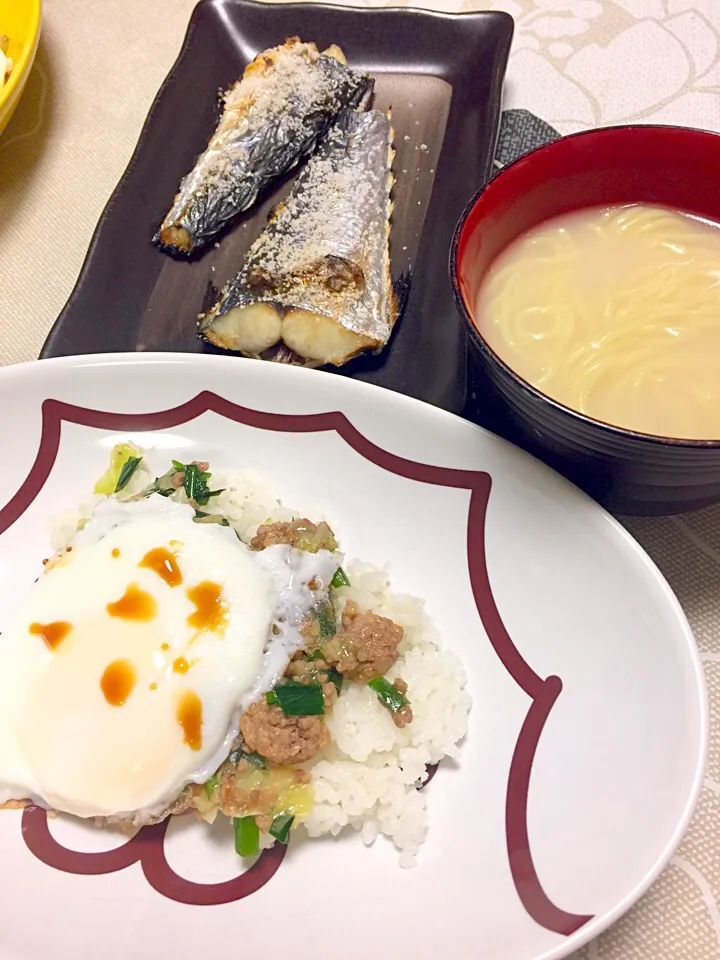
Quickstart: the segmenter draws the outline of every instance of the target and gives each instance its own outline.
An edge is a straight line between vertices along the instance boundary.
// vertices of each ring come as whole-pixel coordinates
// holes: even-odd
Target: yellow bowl
[[[40,36],[41,12],[42,0],[0,0],[0,35],[6,35],[9,39],[9,48],[8,55],[13,62],[13,68],[7,81],[0,89],[0,135],[8,123],[20,99],[34,61]]]

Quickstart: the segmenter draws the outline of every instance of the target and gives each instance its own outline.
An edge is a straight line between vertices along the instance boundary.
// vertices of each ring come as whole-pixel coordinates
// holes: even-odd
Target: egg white
[[[342,558],[323,550],[314,555],[280,545],[255,553],[243,544],[231,528],[194,522],[192,508],[155,495],[144,500],[121,503],[111,498],[102,502],[66,552],[49,565],[0,636],[0,801],[27,798],[44,806],[84,817],[124,817],[140,823],[165,811],[188,782],[205,782],[225,759],[237,734],[240,713],[280,677],[294,648],[302,643],[297,627],[316,601],[307,584],[313,577],[327,585]],[[207,581],[220,587],[226,614],[225,629],[197,631],[187,620],[197,609],[187,590]],[[132,583],[154,600],[157,613],[151,620],[130,620],[110,615],[107,607],[120,599]],[[100,681],[110,663],[129,661],[134,671],[134,685],[122,706],[107,702]],[[182,573],[182,583],[171,587],[156,571],[139,565],[148,552],[159,547],[170,549]],[[189,740],[179,720],[180,704],[190,690],[203,709],[200,742]],[[54,651],[31,629],[31,624],[69,623],[72,629]],[[183,674],[172,667],[180,659],[189,665]]]

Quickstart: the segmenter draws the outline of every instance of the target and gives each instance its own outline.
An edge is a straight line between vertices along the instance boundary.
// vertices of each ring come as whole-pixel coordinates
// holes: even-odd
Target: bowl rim
[[[674,136],[682,137],[688,134],[720,140],[720,133],[696,128],[667,124],[624,124],[604,127],[597,127],[558,137],[550,142],[542,144],[522,154],[496,171],[475,193],[465,207],[457,223],[450,246],[448,267],[456,305],[472,340],[486,357],[490,358],[522,391],[534,400],[548,405],[558,412],[586,426],[598,429],[608,437],[629,439],[658,446],[691,450],[708,449],[720,449],[720,439],[699,439],[679,438],[652,434],[621,427],[587,415],[552,398],[523,378],[497,354],[482,335],[473,321],[460,288],[458,269],[460,239],[471,213],[481,197],[491,185],[513,167],[523,162],[531,162],[534,156],[554,147],[558,142],[563,141],[651,130],[662,131]]]
[[[8,81],[0,90],[0,110],[13,100],[16,89],[20,92],[26,80],[37,51],[41,31],[42,11],[42,0],[29,0],[30,13],[31,17],[29,34],[23,45],[20,55],[14,65]]]

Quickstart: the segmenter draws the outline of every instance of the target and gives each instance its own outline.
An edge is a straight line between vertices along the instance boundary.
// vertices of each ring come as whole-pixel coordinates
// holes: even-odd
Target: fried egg
[[[294,649],[302,643],[297,626],[317,602],[307,582],[328,584],[339,564],[338,554],[321,551],[313,555],[282,545],[253,553],[228,526],[195,523],[193,508],[156,496],[124,503],[111,498],[102,502],[69,547],[51,560],[0,636],[0,802],[19,798],[83,817],[128,817],[138,824],[164,812],[187,784],[205,782],[225,759],[237,734],[240,712],[277,681]]]

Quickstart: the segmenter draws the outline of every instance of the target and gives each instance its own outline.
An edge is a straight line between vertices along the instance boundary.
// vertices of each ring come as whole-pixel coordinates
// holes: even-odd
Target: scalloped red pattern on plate
[[[546,929],[568,937],[593,917],[565,912],[549,900],[537,875],[529,845],[527,814],[529,783],[535,754],[546,720],[563,687],[559,677],[540,678],[525,661],[508,634],[494,600],[488,576],[485,546],[485,521],[492,481],[488,473],[427,465],[408,460],[381,449],[361,434],[340,411],[311,415],[289,415],[264,412],[237,405],[205,390],[189,401],[172,409],[142,414],[124,414],[93,410],[49,399],[42,404],[42,436],[35,461],[23,485],[0,511],[0,534],[7,530],[27,510],[49,477],[58,452],[63,421],[106,430],[158,430],[176,427],[210,411],[230,420],[264,430],[295,433],[334,431],[362,457],[393,474],[424,483],[471,491],[467,533],[467,553],[471,584],[478,612],[492,646],[506,670],[532,701],[515,746],[506,791],[506,842],[511,873],[519,897],[529,915]],[[37,858],[56,869],[75,874],[94,875],[118,871],[138,861],[151,887],[170,899],[193,905],[216,905],[245,898],[270,881],[283,860],[285,848],[279,844],[264,852],[250,869],[236,878],[219,884],[200,884],[178,876],[166,861],[163,844],[168,822],[145,828],[123,846],[102,853],[83,853],[68,850],[51,837],[44,810],[29,808],[23,812],[22,831],[27,847]]]

